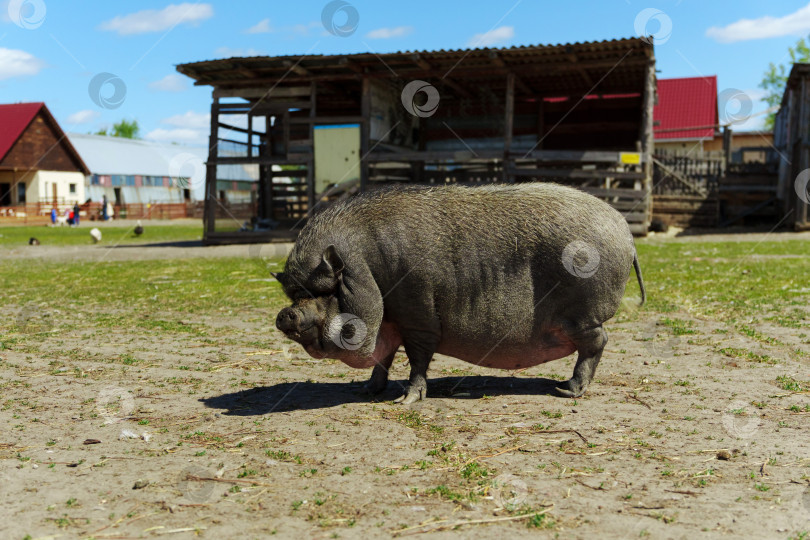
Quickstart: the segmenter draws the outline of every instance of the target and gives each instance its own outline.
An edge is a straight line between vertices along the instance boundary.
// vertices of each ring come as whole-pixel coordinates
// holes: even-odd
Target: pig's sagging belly
[[[547,329],[529,343],[512,343],[507,339],[499,343],[503,336],[493,336],[491,343],[475,343],[452,336],[443,336],[436,352],[484,367],[502,369],[518,369],[530,367],[568,356],[576,351],[576,346],[563,333],[561,329]],[[369,368],[381,363],[402,345],[402,337],[396,324],[384,321],[378,334],[375,350],[371,356],[361,356],[351,351],[346,351],[338,359],[353,368]]]
[[[457,358],[470,363],[484,367],[502,369],[518,369],[530,367],[565,357],[576,351],[576,347],[573,342],[564,335],[560,329],[548,329],[529,342],[523,343],[513,343],[506,339],[498,343],[502,336],[493,336],[492,343],[471,343],[460,340],[448,338],[443,340],[438,349],[438,353]]]

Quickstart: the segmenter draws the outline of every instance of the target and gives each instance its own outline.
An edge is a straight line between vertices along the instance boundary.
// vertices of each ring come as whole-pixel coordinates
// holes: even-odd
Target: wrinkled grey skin
[[[617,313],[631,270],[635,267],[644,300],[644,289],[632,236],[624,218],[607,204],[584,192],[550,183],[476,187],[451,186],[376,191],[342,202],[313,217],[302,231],[278,280],[294,304],[278,313],[277,327],[315,358],[337,358],[354,367],[374,367],[366,389],[374,394],[386,388],[389,368],[399,346],[403,344],[411,366],[408,389],[398,401],[408,404],[425,398],[428,363],[436,351],[487,367],[518,370],[579,352],[573,377],[555,388],[562,397],[581,397],[592,378],[608,338],[602,324]],[[587,251],[572,258],[568,251],[568,267],[585,268],[586,272],[569,272],[565,267],[566,248],[572,242],[593,246],[600,259],[591,276]]]

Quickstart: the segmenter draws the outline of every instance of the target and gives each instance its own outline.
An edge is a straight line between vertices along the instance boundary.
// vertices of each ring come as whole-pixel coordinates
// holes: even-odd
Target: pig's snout
[[[292,308],[288,307],[281,310],[277,316],[276,325],[277,328],[286,334],[300,332],[301,315]]]

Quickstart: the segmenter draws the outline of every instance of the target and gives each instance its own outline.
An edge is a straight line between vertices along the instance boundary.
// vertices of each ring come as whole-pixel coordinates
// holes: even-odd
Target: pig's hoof
[[[569,398],[580,398],[585,392],[585,387],[583,387],[577,382],[571,379],[555,387],[555,391],[559,396]]]
[[[394,401],[396,403],[407,405],[414,403],[418,401],[424,400],[426,396],[426,388],[417,388],[412,386],[408,388],[407,393]]]

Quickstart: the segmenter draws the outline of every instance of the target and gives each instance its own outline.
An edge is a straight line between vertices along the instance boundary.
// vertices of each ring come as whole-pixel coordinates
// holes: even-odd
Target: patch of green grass
[[[203,224],[187,224],[151,225],[148,220],[142,220],[145,231],[143,235],[136,237],[133,233],[134,224],[130,226],[108,226],[86,220],[79,228],[65,227],[31,226],[9,226],[0,228],[0,246],[12,247],[27,246],[30,238],[35,237],[39,240],[42,246],[60,246],[89,245],[94,244],[89,234],[90,228],[97,227],[102,231],[102,240],[98,245],[105,246],[133,244],[157,243],[202,240]]]
[[[810,242],[797,240],[750,242],[661,242],[654,239],[637,239],[636,243],[649,301],[639,312],[623,308],[621,314],[637,318],[644,311],[671,313],[688,308],[688,312],[723,321],[763,319],[787,328],[807,327],[807,312],[795,306],[808,304],[808,294],[801,292],[810,274]],[[666,324],[675,332],[688,332],[692,329],[672,318]],[[638,286],[634,279],[628,283],[627,296],[638,295]]]
[[[210,330],[201,325],[185,323],[179,317],[147,317],[155,312],[196,313],[211,313],[224,309],[247,312],[255,310],[279,309],[289,303],[278,283],[270,277],[265,261],[254,261],[244,258],[224,258],[218,259],[194,260],[193,265],[183,260],[153,260],[110,262],[44,262],[40,260],[4,260],[0,268],[0,283],[15,283],[15,287],[7,290],[0,297],[0,307],[12,305],[12,325],[26,305],[47,306],[39,310],[46,313],[53,302],[53,291],[59,291],[60,305],[72,313],[85,312],[98,326],[108,328],[141,328],[203,336]],[[125,314],[113,314],[108,311],[110,307],[127,309]],[[6,347],[11,341],[2,338]],[[279,259],[276,263],[279,267],[283,262]],[[17,279],[25,274],[26,280]]]
[[[798,381],[792,377],[786,375],[784,376],[778,376],[776,380],[780,388],[787,391],[798,392],[802,392],[808,390],[810,387],[810,382],[807,381],[803,382]]]

